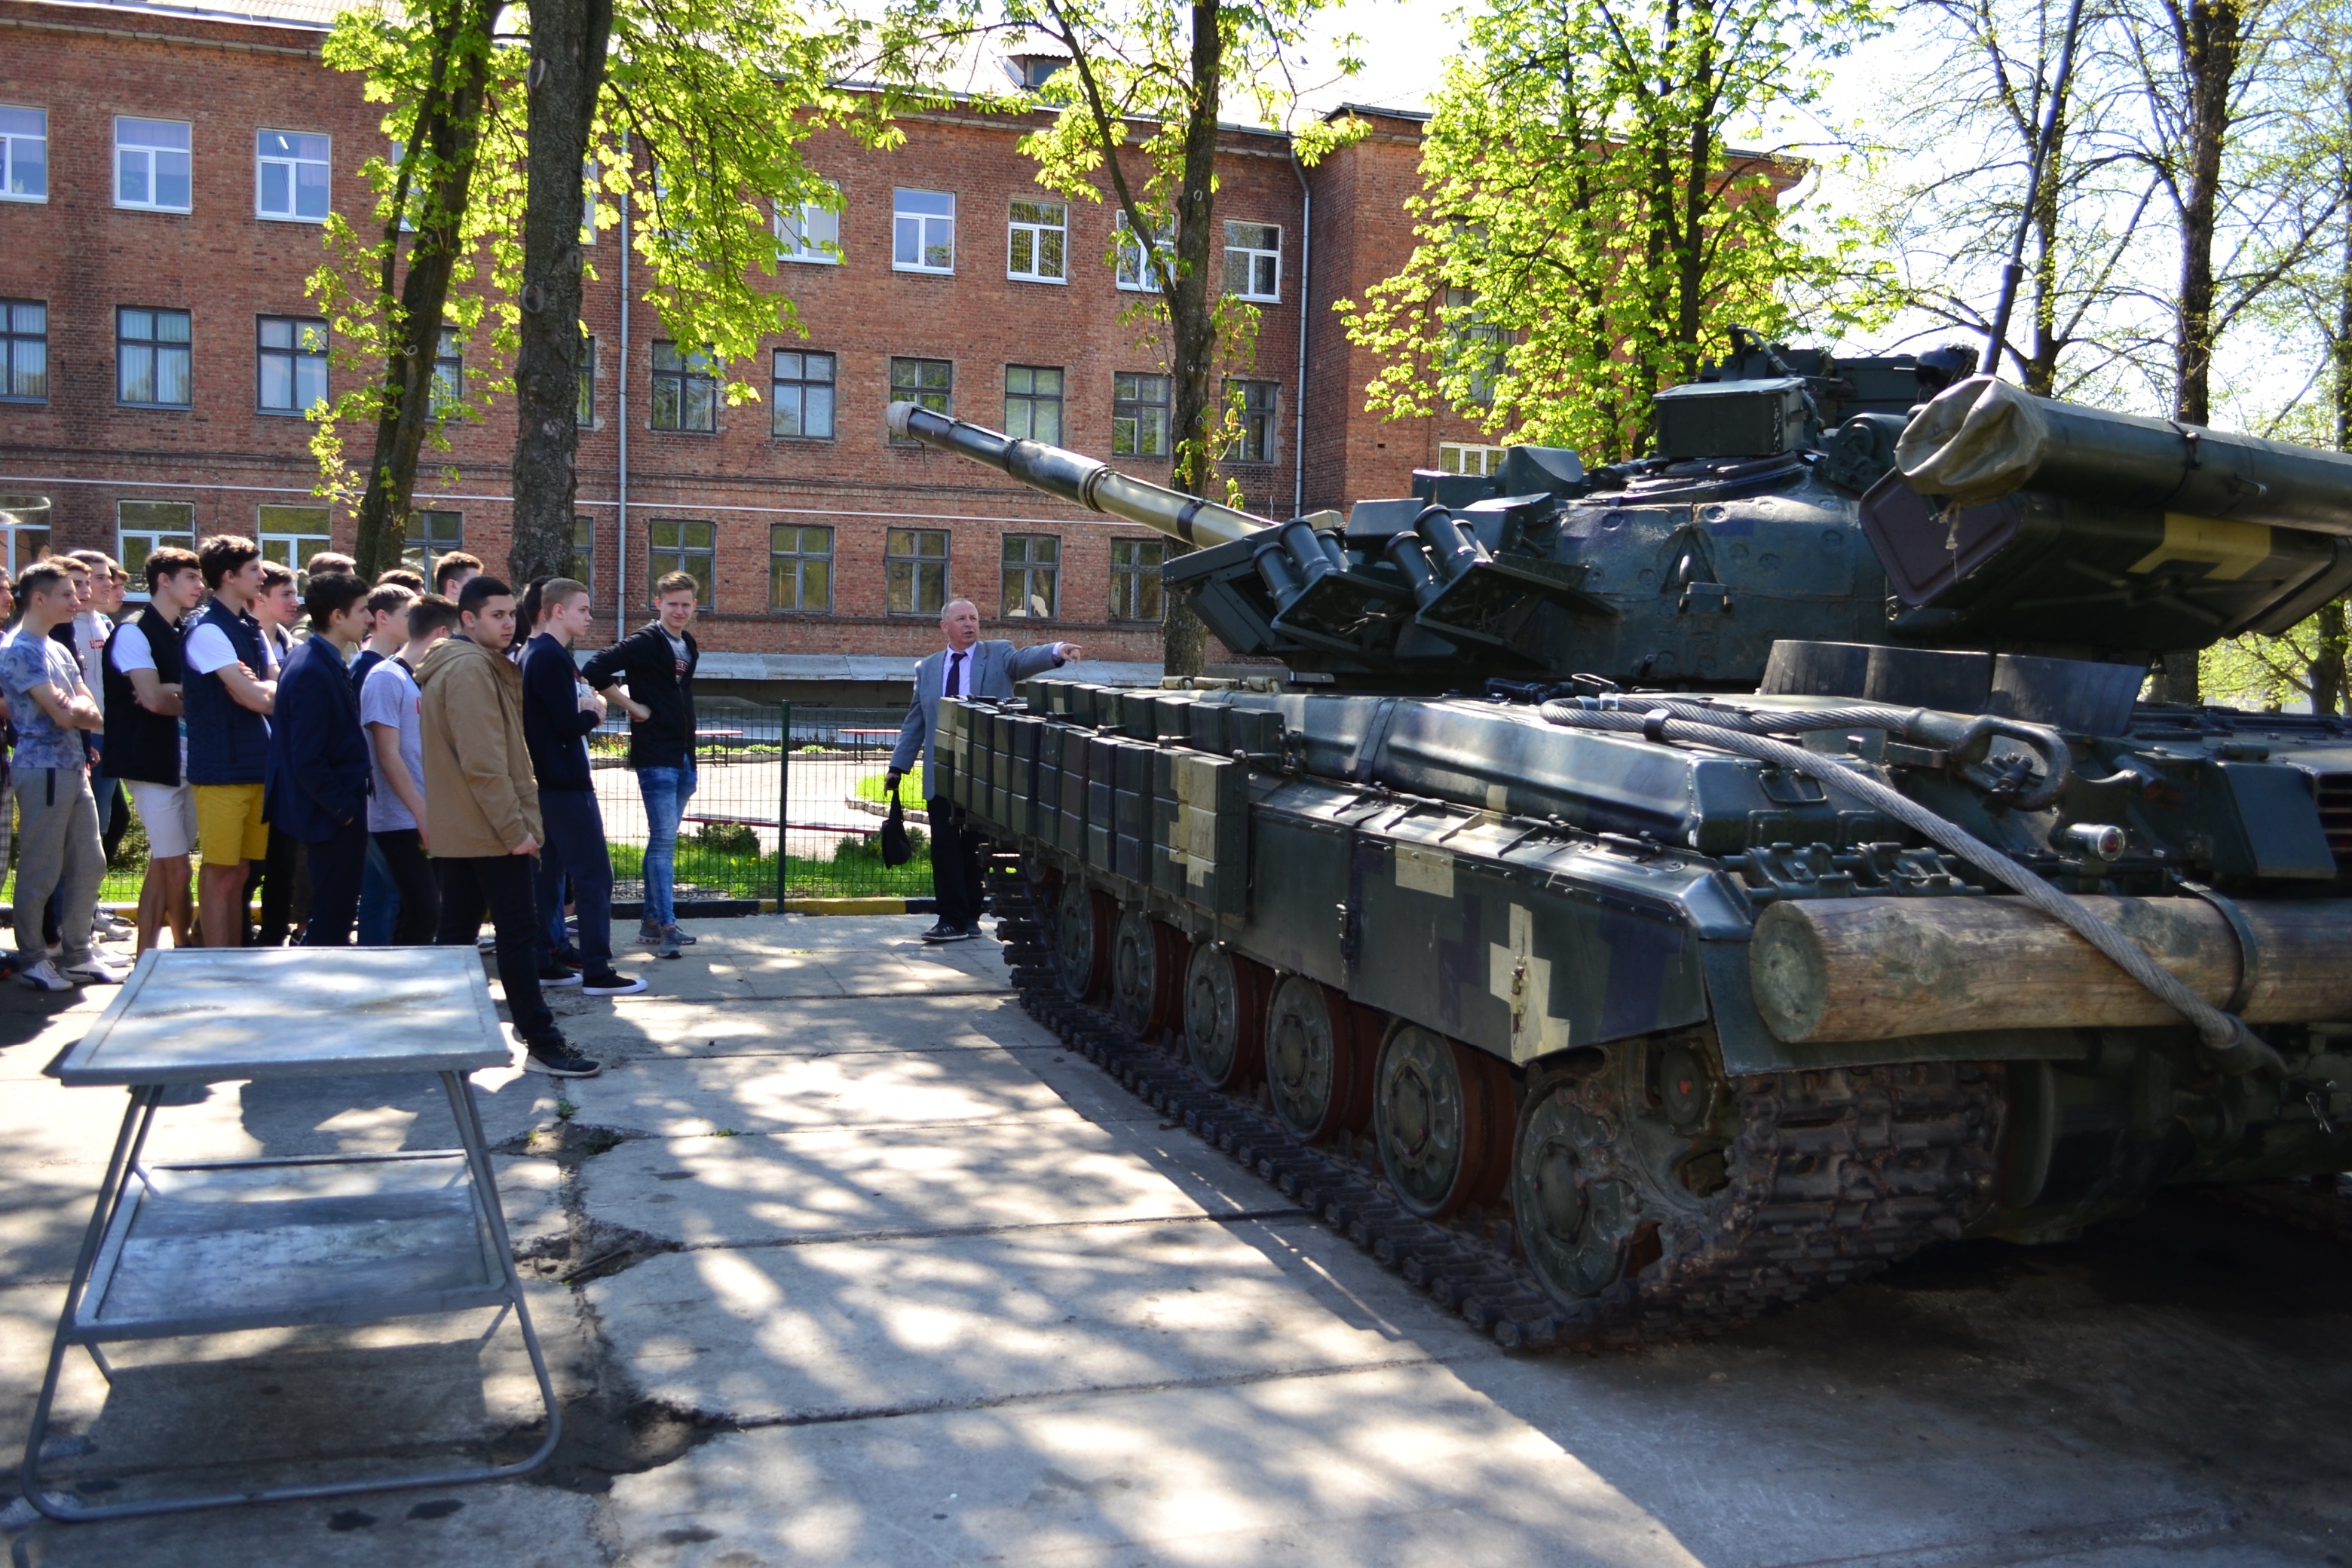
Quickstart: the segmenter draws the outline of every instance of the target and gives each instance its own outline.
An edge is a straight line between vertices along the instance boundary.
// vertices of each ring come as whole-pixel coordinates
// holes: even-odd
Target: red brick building
[[[1048,438],[1166,481],[1165,346],[1120,313],[1141,298],[1114,276],[1110,204],[1067,201],[1041,187],[1016,145],[1024,120],[944,111],[911,119],[905,145],[886,154],[827,135],[808,154],[843,193],[834,255],[813,244],[777,269],[809,336],[776,339],[737,374],[761,399],[729,407],[643,299],[641,263],[625,321],[621,232],[598,233],[584,313],[594,348],[579,458],[580,564],[607,616],[637,619],[652,576],[677,565],[705,582],[707,675],[811,700],[891,701],[931,647],[943,597],[973,597],[994,636],[1079,640],[1108,679],[1157,675],[1157,536],[1084,514],[939,452],[888,441],[882,413],[892,396],[921,393],[977,421]],[[0,0],[0,506],[13,517],[12,564],[48,549],[96,546],[134,562],[159,543],[226,531],[255,534],[280,560],[351,545],[352,516],[317,498],[306,408],[331,379],[303,281],[322,261],[319,222],[331,205],[365,225],[373,197],[357,169],[385,143],[358,80],[320,64],[326,0],[251,0],[246,11]],[[1361,411],[1372,361],[1349,345],[1329,304],[1396,270],[1412,243],[1402,204],[1417,182],[1419,121],[1370,110],[1370,135],[1301,177],[1280,134],[1235,128],[1222,142],[1218,214],[1227,226],[1227,276],[1262,311],[1254,362],[1224,367],[1247,391],[1250,438],[1225,464],[1255,509],[1276,516],[1406,489],[1412,468],[1484,460],[1475,426],[1461,419],[1380,422]],[[504,398],[484,418],[451,421],[449,453],[428,453],[416,489],[415,552],[465,548],[498,566],[506,556],[512,421]],[[449,347],[448,376],[482,375],[488,332]]]

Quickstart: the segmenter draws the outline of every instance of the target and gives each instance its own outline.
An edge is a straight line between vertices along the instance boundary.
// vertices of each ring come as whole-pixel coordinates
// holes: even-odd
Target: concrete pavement
[[[1223,1158],[1153,1113],[1019,1013],[992,943],[923,949],[919,919],[777,917],[694,924],[702,941],[675,963],[630,957],[655,994],[604,1002],[559,994],[568,1030],[610,1070],[565,1085],[512,1070],[477,1078],[509,1215],[566,1405],[566,1444],[546,1473],[523,1481],[76,1528],[2,1519],[16,1564],[631,1564],[724,1568],[804,1563],[1806,1564],[2336,1563],[2352,1550],[2342,1411],[2352,1405],[2352,1258],[2214,1203],[2184,1198],[2066,1248],[1956,1247],[1731,1340],[1601,1356],[1509,1359]],[[141,1496],[210,1475],[383,1474],[475,1451],[485,1430],[526,1451],[533,1394],[510,1328],[478,1348],[471,1322],[225,1337],[194,1367],[142,1352],[107,1389],[77,1355],[59,1462],[93,1495]],[[106,998],[59,1004],[12,989],[0,998],[0,1434],[22,1434],[62,1288],[121,1103],[113,1092],[62,1090],[38,1072]],[[226,1086],[166,1113],[164,1149],[203,1154],[432,1146],[448,1136],[430,1083],[359,1079],[310,1089]]]

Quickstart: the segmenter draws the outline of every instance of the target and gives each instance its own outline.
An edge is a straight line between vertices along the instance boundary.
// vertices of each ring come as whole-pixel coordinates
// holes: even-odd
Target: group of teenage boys
[[[175,945],[238,946],[256,881],[262,889],[262,942],[299,924],[301,944],[474,943],[488,915],[509,1009],[533,1068],[560,1076],[592,1076],[600,1067],[570,1047],[544,1000],[550,985],[614,996],[646,989],[612,967],[610,861],[585,742],[616,700],[631,716],[631,752],[650,820],[642,942],[667,959],[694,940],[675,924],[675,833],[695,784],[692,622],[698,585],[683,573],[656,583],[657,620],[578,667],[572,649],[593,622],[589,589],[565,577],[537,581],[522,599],[463,552],[438,560],[432,591],[403,568],[363,583],[346,556],[312,556],[307,592],[247,539],[226,535],[148,557],[146,604],[134,617],[82,629],[76,617],[108,601],[94,581],[110,575],[120,606],[122,577],[110,561],[37,563],[15,584],[19,621],[0,643],[0,695],[15,725],[19,861],[15,908],[20,983],[46,991],[123,978],[91,938],[110,932],[95,903],[111,844],[100,842],[107,796],[126,784],[149,837],[150,861],[136,924],[142,952],[170,931]],[[201,895],[190,909],[190,857],[202,850]]]

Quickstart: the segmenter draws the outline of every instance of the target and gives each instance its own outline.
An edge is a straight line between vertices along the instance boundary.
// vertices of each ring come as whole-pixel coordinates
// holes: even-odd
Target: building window
[[[1124,212],[1116,215],[1114,226],[1118,242],[1115,280],[1118,289],[1132,291],[1160,292],[1162,272],[1172,273],[1175,235],[1172,220],[1162,226],[1153,238],[1152,249],[1157,266],[1147,269],[1144,247],[1135,237]]]
[[[709,355],[698,351],[681,353],[675,343],[656,340],[653,346],[651,428],[661,431],[714,433],[718,387]]]
[[[1226,380],[1224,386],[1228,406],[1239,419],[1239,435],[1223,456],[1227,461],[1248,464],[1267,464],[1276,461],[1277,424],[1278,384],[1265,381]]]
[[[772,362],[772,432],[781,438],[833,439],[835,433],[835,357],[832,353],[800,351],[775,351]]]
[[[1135,373],[1115,373],[1112,447],[1114,456],[1168,457],[1171,419],[1171,377]]]
[[[324,320],[263,317],[257,319],[257,408],[264,413],[303,414],[327,401],[328,330]]]
[[[580,238],[583,246],[594,245],[597,241],[595,218],[598,184],[598,169],[594,159],[584,159],[583,166],[583,208]]]
[[[950,414],[952,385],[952,363],[945,361],[893,357],[890,363],[891,401],[908,401],[944,416]],[[906,446],[919,445],[910,439],[892,437],[892,444]]]
[[[1505,363],[1505,335],[1502,329],[1485,321],[1476,308],[1472,289],[1449,287],[1442,317],[1444,339],[1444,354],[1446,370],[1466,374],[1468,400],[1480,404],[1492,403]]]
[[[577,581],[589,587],[593,597],[595,581],[594,571],[594,526],[592,517],[576,514],[572,529],[572,544],[571,575]]]
[[[1009,230],[1009,276],[1016,280],[1066,282],[1066,205],[1057,202],[1016,198],[1011,202]]]
[[[46,315],[46,302],[0,299],[0,399],[17,401],[46,401],[47,393]]]
[[[594,336],[583,333],[577,373],[575,423],[580,429],[592,429],[594,425],[594,389],[597,341]]]
[[[45,110],[0,106],[0,200],[41,202],[47,198],[47,121]]]
[[[401,563],[431,583],[441,556],[463,549],[463,513],[451,510],[413,510],[409,517]]]
[[[115,121],[116,170],[115,205],[119,207],[185,213],[191,210],[190,124],[183,122],[118,117]]]
[[[895,191],[893,269],[940,273],[953,272],[955,202],[953,194],[901,188]]]
[[[655,520],[649,524],[647,591],[649,604],[655,596],[654,585],[661,577],[676,571],[690,574],[698,585],[698,605],[706,610],[712,605],[715,552],[715,522],[682,520]]]
[[[1007,365],[1004,432],[1012,437],[1058,445],[1062,439],[1064,372],[1058,368]]]
[[[1008,618],[1054,619],[1057,614],[1058,537],[1014,534],[1003,538],[1001,615]]]
[[[431,412],[436,418],[446,419],[462,415],[464,404],[464,339],[458,329],[446,325],[439,329],[433,364],[431,394]]]
[[[289,566],[298,574],[298,585],[307,591],[307,569],[311,557],[330,548],[330,508],[323,506],[264,504],[257,508],[257,539],[264,559]]]
[[[889,529],[886,534],[887,609],[893,615],[940,615],[947,600],[949,533],[945,531]]]
[[[1161,569],[1165,557],[1165,543],[1156,540],[1113,540],[1110,548],[1111,620],[1156,623],[1163,618]]]
[[[126,596],[139,600],[147,597],[144,567],[150,556],[163,548],[194,549],[194,506],[191,503],[174,501],[123,500],[118,502],[118,548],[116,554],[129,576]]]
[[[190,314],[186,310],[118,307],[118,402],[129,405],[186,408],[191,404]]]
[[[1247,301],[1279,302],[1281,231],[1278,226],[1229,220],[1224,223],[1224,292]]]
[[[1499,472],[1506,448],[1502,447],[1444,442],[1441,442],[1439,447],[1439,466],[1444,473],[1477,476],[1489,476]]]
[[[840,245],[840,213],[813,201],[792,207],[779,206],[774,216],[780,259],[807,264],[835,265],[843,258]]]
[[[771,606],[772,610],[830,613],[834,531],[827,527],[776,525],[771,529]]]
[[[323,222],[328,211],[331,140],[328,136],[266,130],[257,132],[257,211],[264,218],[310,222]]]

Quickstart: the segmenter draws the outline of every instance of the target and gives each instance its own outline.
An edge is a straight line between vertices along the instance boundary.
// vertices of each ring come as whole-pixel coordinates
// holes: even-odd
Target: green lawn
[[[933,891],[924,837],[919,829],[909,832],[916,854],[907,866],[886,868],[875,845],[845,838],[830,859],[790,855],[784,868],[784,898],[863,896],[929,897]],[[677,883],[712,889],[730,898],[766,899],[778,896],[777,857],[702,840],[690,834],[679,837],[676,870]],[[616,880],[641,881],[643,873],[642,847],[614,844],[610,855]]]
[[[877,803],[887,804],[888,797],[885,774],[877,773],[860,777],[854,785],[853,794],[856,797]],[[900,792],[901,804],[911,809],[919,809],[922,802],[928,798],[923,789],[924,780],[922,770],[919,769],[902,783]]]

